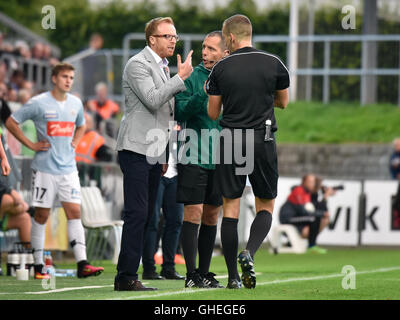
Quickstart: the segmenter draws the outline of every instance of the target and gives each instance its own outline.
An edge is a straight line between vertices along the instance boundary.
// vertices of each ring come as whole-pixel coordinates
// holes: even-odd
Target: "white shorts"
[[[74,203],[81,204],[81,193],[79,176],[77,171],[64,175],[54,175],[38,171],[33,171],[32,176],[32,205],[35,207],[52,208],[56,197],[58,194],[58,199],[62,202]]]

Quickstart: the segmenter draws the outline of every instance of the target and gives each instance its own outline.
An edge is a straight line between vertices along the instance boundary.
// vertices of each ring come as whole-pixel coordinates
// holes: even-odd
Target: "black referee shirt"
[[[206,88],[209,95],[213,95],[222,96],[223,112],[220,126],[228,128],[246,128],[261,129],[265,127],[265,121],[269,118],[272,122],[272,128],[275,132],[277,128],[274,113],[274,94],[276,90],[282,90],[288,88],[290,83],[288,70],[278,57],[252,47],[245,47],[236,51],[229,56],[219,61],[212,70],[207,81]]]

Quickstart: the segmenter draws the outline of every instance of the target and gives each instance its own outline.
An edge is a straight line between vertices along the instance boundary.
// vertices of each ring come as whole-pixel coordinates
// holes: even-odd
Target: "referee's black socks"
[[[223,252],[226,263],[228,269],[229,279],[236,279],[240,280],[237,267],[238,242],[238,232],[237,227],[238,223],[238,219],[225,217],[222,219],[221,230],[221,240]]]
[[[215,241],[217,230],[217,225],[207,225],[202,223],[200,227],[198,239],[199,266],[200,273],[204,275],[208,273],[212,257]]]
[[[271,227],[272,219],[272,215],[269,211],[263,210],[258,212],[251,226],[249,239],[247,245],[246,249],[249,251],[251,256],[253,257],[258,249],[261,245],[268,233]]]
[[[196,258],[198,247],[198,234],[199,224],[195,224],[187,221],[183,221],[181,232],[182,246],[187,272],[188,273],[194,272],[196,268]]]

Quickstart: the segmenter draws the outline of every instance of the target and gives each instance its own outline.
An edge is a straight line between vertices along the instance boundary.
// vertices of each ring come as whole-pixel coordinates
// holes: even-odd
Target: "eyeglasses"
[[[172,39],[175,39],[178,43],[179,39],[179,36],[177,35],[164,34],[162,35],[152,35],[155,37],[161,37],[167,39],[168,41],[172,41]]]

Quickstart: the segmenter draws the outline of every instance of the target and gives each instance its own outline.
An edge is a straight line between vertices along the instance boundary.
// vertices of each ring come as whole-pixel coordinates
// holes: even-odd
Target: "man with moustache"
[[[185,287],[206,287],[217,288],[221,286],[215,278],[215,274],[209,271],[216,236],[218,216],[222,203],[222,196],[216,187],[215,174],[215,161],[213,160],[216,147],[213,143],[217,138],[219,130],[218,120],[213,120],[209,118],[207,111],[208,96],[202,89],[215,63],[230,53],[225,47],[221,31],[214,31],[205,36],[202,47],[202,62],[194,70],[192,74],[185,82],[187,90],[176,96],[175,119],[185,124],[186,129],[190,129],[196,132],[197,139],[187,138],[180,150],[188,160],[183,163],[178,163],[178,182],[177,201],[184,203],[184,220],[182,228],[182,246],[187,270]],[[202,130],[214,135],[215,139],[210,139],[208,135],[202,137]],[[199,268],[196,269],[197,250],[199,254]]]
[[[186,90],[184,80],[188,78],[193,70],[191,63],[192,50],[183,64],[178,54],[178,74],[170,78],[167,58],[173,55],[178,38],[173,20],[169,17],[161,17],[153,19],[146,24],[145,31],[147,45],[141,52],[129,59],[124,69],[122,82],[125,99],[125,109],[118,135],[117,144],[118,157],[123,176],[124,195],[123,226],[121,246],[114,286],[114,291],[141,291],[156,290],[156,288],[145,287],[138,279],[137,271],[143,251],[144,233],[146,225],[154,211],[154,207],[161,175],[167,171],[167,164],[159,162],[165,155],[174,117],[174,97],[177,93]]]

